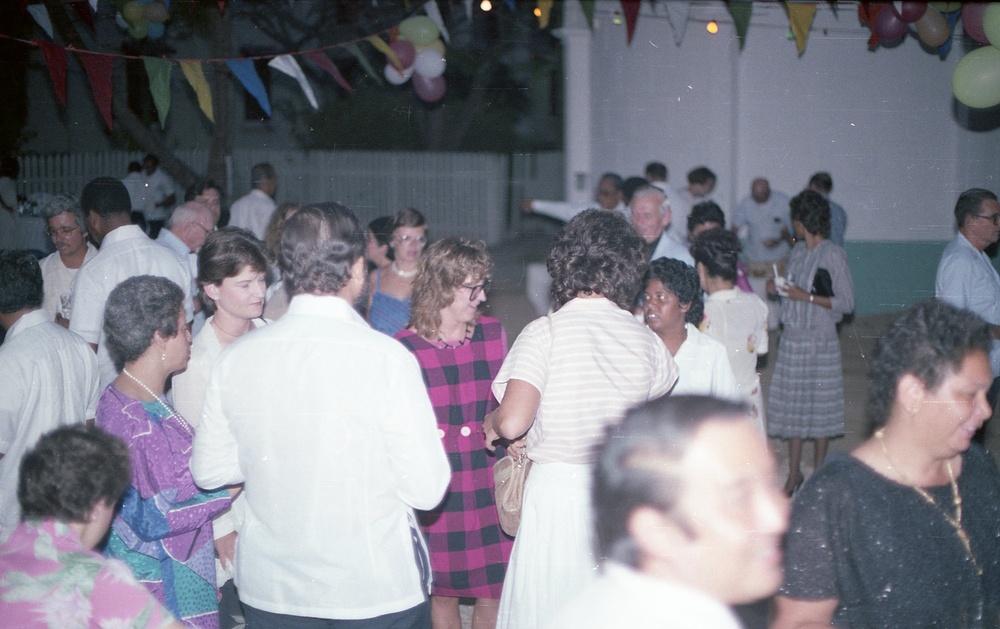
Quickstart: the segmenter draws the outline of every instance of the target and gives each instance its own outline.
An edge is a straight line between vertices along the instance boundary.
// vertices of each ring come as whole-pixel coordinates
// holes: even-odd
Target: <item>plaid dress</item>
[[[496,459],[484,449],[482,430],[483,417],[498,405],[491,391],[491,384],[499,370],[507,351],[506,332],[498,320],[481,316],[469,341],[457,348],[440,347],[405,329],[395,336],[418,360],[438,422],[439,432],[452,469],[452,479],[444,501],[436,510],[418,513],[420,524],[428,540],[434,580],[431,593],[436,596],[499,598],[513,542],[501,531],[495,505],[492,466]]]

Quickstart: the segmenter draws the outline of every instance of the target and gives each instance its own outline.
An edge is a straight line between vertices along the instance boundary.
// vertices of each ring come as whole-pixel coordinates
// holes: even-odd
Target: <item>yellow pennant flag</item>
[[[385,55],[389,63],[400,72],[403,70],[400,59],[394,50],[380,37],[376,35],[373,35],[366,38],[374,47]]]
[[[785,2],[786,6],[789,15],[790,23],[796,42],[798,53],[801,56],[804,52],[810,29],[815,15],[816,7],[814,3]]]
[[[196,94],[200,108],[209,120],[214,123],[214,116],[213,105],[210,88],[205,78],[200,61],[180,61],[180,66],[185,77],[194,90]]]
[[[539,27],[542,29],[546,29],[549,23],[551,11],[555,0],[538,0],[539,16],[538,15]]]

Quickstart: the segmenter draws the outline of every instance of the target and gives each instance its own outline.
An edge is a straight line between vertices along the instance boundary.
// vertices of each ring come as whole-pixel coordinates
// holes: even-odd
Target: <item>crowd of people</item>
[[[28,627],[334,627],[459,629],[461,602],[470,603],[473,629],[569,627],[741,627],[734,607],[774,596],[774,627],[1000,627],[1000,471],[972,437],[994,410],[998,320],[981,311],[980,286],[994,282],[1000,304],[1000,276],[982,269],[982,248],[1000,238],[1000,204],[989,191],[968,190],[954,209],[960,232],[942,260],[939,296],[896,315],[871,358],[868,411],[874,432],[855,451],[826,457],[828,440],[844,434],[844,396],[838,324],[854,307],[854,287],[843,244],[847,215],[828,199],[833,179],[820,172],[791,200],[757,178],[727,229],[725,211],[711,198],[716,176],[705,166],[690,171],[686,189],[668,186],[666,166],[650,163],[641,182],[602,175],[594,209],[528,199],[521,208],[565,220],[545,260],[545,314],[526,326],[510,345],[502,321],[482,314],[494,266],[485,244],[454,236],[433,241],[425,215],[411,207],[365,224],[338,202],[275,204],[278,176],[269,163],[253,166],[251,192],[233,203],[226,227],[217,186],[201,181],[172,212],[145,214],[146,230],[133,223],[136,206],[125,183],[107,176],[90,181],[79,196],[59,195],[44,213],[57,251],[40,263],[29,251],[0,250],[0,373],[0,624]],[[506,534],[497,510],[493,466],[504,455],[530,460],[516,536]],[[756,367],[780,321],[774,377],[766,397]],[[782,489],[767,436],[789,440],[789,471]],[[816,469],[807,481],[801,465],[802,440],[814,440]]]

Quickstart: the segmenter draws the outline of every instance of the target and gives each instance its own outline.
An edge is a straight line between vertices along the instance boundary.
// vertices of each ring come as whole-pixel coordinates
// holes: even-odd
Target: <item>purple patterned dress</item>
[[[452,479],[444,501],[436,510],[418,513],[421,527],[427,537],[434,579],[431,594],[441,596],[499,599],[513,542],[500,529],[495,503],[492,466],[496,459],[484,449],[482,430],[484,415],[498,406],[490,388],[507,352],[506,332],[497,319],[481,317],[469,341],[456,348],[438,346],[405,329],[395,336],[418,360],[438,422],[439,432],[452,469]]]

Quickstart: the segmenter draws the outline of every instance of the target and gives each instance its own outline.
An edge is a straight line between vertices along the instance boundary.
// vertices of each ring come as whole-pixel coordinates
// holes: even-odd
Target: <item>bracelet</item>
[[[809,301],[810,303],[814,303],[814,296],[815,295],[811,294],[809,296]]]

